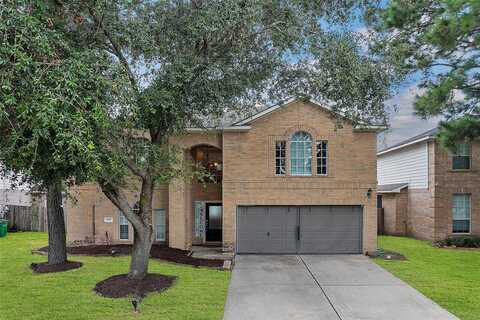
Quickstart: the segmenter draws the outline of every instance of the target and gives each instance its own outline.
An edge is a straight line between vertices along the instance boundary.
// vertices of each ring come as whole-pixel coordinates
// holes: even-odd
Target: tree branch
[[[132,159],[127,156],[126,163],[125,163],[132,173],[144,179],[146,178],[146,174],[145,170],[140,169]]]
[[[132,224],[137,230],[140,225],[143,225],[143,221],[138,215],[134,213],[133,209],[128,202],[127,198],[123,191],[118,187],[109,183],[106,181],[99,181],[99,184],[103,192],[106,196],[122,213]]]
[[[103,19],[101,20],[97,17],[94,11],[91,7],[88,7],[88,10],[98,28],[100,28],[105,36],[108,40],[115,56],[117,57],[127,73],[130,82],[135,92],[138,94],[139,92],[137,81],[134,74],[131,69],[131,68],[118,43],[114,39],[111,34],[103,25]]]

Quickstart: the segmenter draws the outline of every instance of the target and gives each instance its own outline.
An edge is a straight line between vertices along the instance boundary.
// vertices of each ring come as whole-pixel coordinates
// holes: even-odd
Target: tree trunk
[[[154,184],[152,179],[148,176],[143,179],[140,193],[138,214],[141,218],[142,222],[139,224],[133,224],[134,230],[134,243],[129,274],[129,278],[134,279],[142,279],[147,275],[150,252],[153,241],[152,211],[153,193],[153,188]]]
[[[47,186],[47,211],[48,233],[49,250],[48,251],[48,264],[56,264],[65,263],[67,260],[66,241],[66,237],[64,215],[62,204],[62,185],[61,181],[55,181]]]
[[[142,224],[140,227],[134,228],[134,241],[131,259],[130,270],[128,276],[130,279],[134,279],[138,280],[143,279],[147,275],[148,271],[148,265],[150,256],[150,252],[153,242],[153,230],[151,226],[146,226]]]
[[[129,204],[126,196],[120,187],[101,180],[100,185],[103,192],[123,214],[131,224],[134,230],[134,239],[130,268],[128,276],[130,279],[141,280],[147,275],[150,252],[154,240],[153,235],[152,214],[153,192],[155,183],[149,171],[142,175],[142,181],[139,200],[137,204],[133,206]],[[135,210],[132,208],[138,206]]]

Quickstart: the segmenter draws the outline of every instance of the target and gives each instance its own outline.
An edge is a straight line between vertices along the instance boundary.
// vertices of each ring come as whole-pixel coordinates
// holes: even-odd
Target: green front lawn
[[[443,249],[432,247],[429,242],[402,237],[382,236],[379,240],[379,247],[384,249],[398,252],[407,257],[408,261],[390,261],[379,259],[374,259],[377,263],[427,296],[460,318],[466,320],[480,319],[480,251]]]
[[[5,238],[0,238],[0,318],[5,320],[10,319],[37,319],[60,320],[77,319],[182,319],[209,320],[222,318],[230,276],[230,272],[186,266],[153,260],[150,261],[150,272],[178,276],[176,284],[164,293],[147,295],[140,306],[141,314],[136,316],[128,299],[111,299],[98,296],[91,290],[97,282],[116,274],[127,273],[129,264],[129,257],[97,257],[71,256],[69,259],[84,262],[83,268],[54,274],[33,274],[29,267],[29,263],[46,261],[46,257],[31,254],[30,250],[47,245],[47,235],[43,233],[25,233],[11,233]]]

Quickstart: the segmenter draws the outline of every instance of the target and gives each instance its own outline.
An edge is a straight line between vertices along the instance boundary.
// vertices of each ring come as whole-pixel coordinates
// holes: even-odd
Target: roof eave
[[[400,193],[402,189],[408,188],[408,183],[405,184],[400,186],[394,189],[390,190],[378,190],[377,188],[377,193],[383,194],[384,193]]]
[[[418,143],[426,141],[430,141],[434,139],[434,136],[429,136],[431,135],[424,137],[423,137],[419,139],[403,144],[390,148],[388,148],[377,153],[377,156],[380,156],[390,152],[404,148]]]
[[[294,97],[287,100],[277,104],[260,112],[245,119],[235,123],[231,125],[232,127],[241,126],[247,125],[256,120],[270,113],[287,105],[296,101],[304,101],[302,98]],[[380,132],[388,129],[388,126],[382,125],[372,125],[361,124],[354,126],[354,131],[359,132]],[[310,98],[307,100],[313,104],[314,104],[323,108],[328,111],[336,114],[341,117],[348,118],[341,113],[337,111],[333,111],[328,105],[317,100]]]
[[[388,126],[382,125],[358,125],[354,127],[353,130],[357,132],[380,132],[384,131],[388,129]]]
[[[249,130],[252,128],[249,126],[229,126],[225,127],[220,127],[200,128],[196,127],[188,128],[185,130],[189,133],[206,132],[244,132]]]
[[[297,98],[291,98],[287,100],[279,103],[268,108],[249,117],[233,124],[230,126],[234,127],[239,126],[243,126],[249,124],[253,121],[266,115],[284,106],[297,100],[299,99]]]

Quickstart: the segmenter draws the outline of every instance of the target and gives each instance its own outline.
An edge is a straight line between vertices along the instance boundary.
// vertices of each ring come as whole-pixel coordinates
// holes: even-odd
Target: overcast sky
[[[387,131],[379,135],[378,142],[379,150],[408,138],[416,135],[435,127],[441,119],[435,118],[424,120],[414,114],[413,103],[416,95],[420,92],[415,83],[411,85],[403,88],[399,93],[386,103],[390,116],[390,129]],[[397,110],[393,110],[393,105],[397,105]]]

